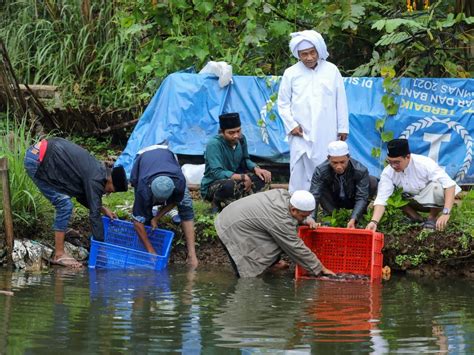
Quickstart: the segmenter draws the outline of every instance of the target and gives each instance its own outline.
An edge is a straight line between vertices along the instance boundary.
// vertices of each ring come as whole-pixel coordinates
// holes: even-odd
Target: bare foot
[[[51,260],[51,264],[56,265],[58,265],[71,268],[82,268],[83,266],[84,265],[69,255],[67,254],[63,254],[61,255],[55,255],[55,257]]]

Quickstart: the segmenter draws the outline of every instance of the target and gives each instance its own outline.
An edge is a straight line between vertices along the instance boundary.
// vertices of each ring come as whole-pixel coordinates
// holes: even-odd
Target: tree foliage
[[[332,1],[288,0],[136,0],[132,1],[118,0],[72,0],[52,1],[27,0],[20,2],[9,0],[1,11],[0,34],[5,40],[21,82],[58,85],[66,95],[67,102],[73,106],[89,104],[104,107],[124,108],[146,103],[164,77],[173,72],[190,67],[201,68],[208,60],[225,61],[232,65],[235,74],[248,75],[281,75],[284,69],[296,60],[291,57],[288,47],[289,33],[305,29],[315,29],[323,34],[328,46],[331,61],[338,65],[344,75],[380,75],[382,67],[392,67],[402,76],[469,77],[472,54],[468,46],[473,34],[470,26],[473,21],[466,1],[408,1],[410,8],[405,1],[341,0]]]

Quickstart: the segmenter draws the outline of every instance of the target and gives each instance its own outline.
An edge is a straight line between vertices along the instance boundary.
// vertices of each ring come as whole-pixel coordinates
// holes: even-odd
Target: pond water
[[[357,282],[305,280],[296,282],[289,273],[250,279],[236,279],[228,268],[200,269],[196,272],[189,272],[184,268],[170,266],[168,271],[157,273],[95,270],[79,270],[54,269],[40,273],[11,272],[0,268],[0,290],[13,290],[14,296],[0,295],[0,353],[109,353],[132,352],[136,353],[177,352],[188,354],[256,354],[401,353],[443,353],[474,354],[474,282],[462,279],[437,279],[394,277],[387,282],[373,285]]]

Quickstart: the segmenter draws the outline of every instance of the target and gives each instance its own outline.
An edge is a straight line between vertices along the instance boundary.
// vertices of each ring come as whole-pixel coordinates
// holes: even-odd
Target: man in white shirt
[[[429,216],[424,224],[424,228],[443,230],[448,222],[455,195],[461,191],[460,187],[456,184],[438,164],[430,158],[420,155],[410,153],[408,139],[395,139],[387,143],[388,152],[387,157],[387,165],[383,170],[378,187],[378,193],[374,203],[374,210],[372,219],[365,229],[375,230],[384,213],[388,198],[392,195],[395,187],[401,187],[405,196],[407,196],[412,200],[410,204],[403,207],[404,212],[414,220],[422,221],[423,219],[416,210],[429,209]],[[441,216],[437,217],[441,211]]]
[[[286,69],[280,84],[278,100],[278,109],[289,137],[290,155],[290,172],[289,191],[304,190],[309,190],[313,173],[316,167],[326,160],[326,149],[329,143],[336,140],[346,140],[349,130],[347,100],[342,76],[336,66],[325,59],[329,56],[323,37],[317,32],[311,29],[291,34],[290,48],[292,53],[299,61],[294,65]]]

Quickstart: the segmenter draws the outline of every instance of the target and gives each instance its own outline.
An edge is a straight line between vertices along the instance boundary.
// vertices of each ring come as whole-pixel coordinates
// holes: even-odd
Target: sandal
[[[70,268],[82,268],[83,264],[78,261],[74,258],[68,255],[65,254],[63,255],[57,259],[52,258],[49,261],[51,265],[57,265]]]
[[[436,225],[435,221],[430,220],[426,220],[423,224],[423,229],[428,230],[434,230],[436,229]]]
[[[412,226],[423,224],[427,221],[423,219],[420,219],[422,220],[411,218],[413,217],[405,216],[402,221],[407,224],[410,225],[414,225]]]

